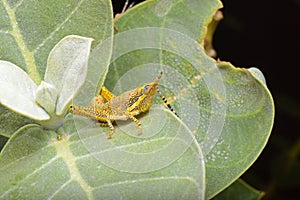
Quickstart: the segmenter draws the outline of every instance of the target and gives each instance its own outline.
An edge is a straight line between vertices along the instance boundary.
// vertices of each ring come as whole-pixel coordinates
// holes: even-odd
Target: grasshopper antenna
[[[114,20],[115,19],[116,19],[121,15],[127,11],[129,9],[134,6],[135,2],[134,2],[129,5],[127,4],[129,4],[129,0],[126,0],[126,1],[122,9],[121,13],[119,13],[115,14]],[[117,30],[117,29],[115,26],[116,30]]]
[[[157,92],[159,96],[167,107],[168,107],[170,111],[172,111],[179,119],[180,117],[179,116],[175,111],[172,106],[168,103],[167,99],[163,96],[159,89],[157,87]]]
[[[126,0],[126,1],[122,10],[121,14],[125,13],[124,12],[132,7],[134,7],[132,6],[136,3],[134,2],[132,2],[128,7],[129,1],[130,0]]]

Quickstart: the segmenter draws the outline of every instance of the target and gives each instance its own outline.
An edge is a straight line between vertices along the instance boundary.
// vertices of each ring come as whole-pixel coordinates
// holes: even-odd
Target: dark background
[[[247,182],[257,189],[262,190],[266,192],[264,199],[300,199],[300,193],[300,101],[299,88],[300,77],[298,73],[300,53],[300,0],[287,0],[283,1],[259,0],[246,1],[236,0],[222,0],[224,6],[223,10],[224,19],[220,23],[215,33],[214,40],[214,46],[218,54],[218,58],[224,61],[230,61],[235,67],[258,67],[264,74],[269,88],[274,98],[276,112],[273,130],[269,141],[266,147],[254,165],[241,177]],[[124,0],[112,0],[115,12],[120,12],[124,4]],[[134,1],[137,3],[142,1]]]

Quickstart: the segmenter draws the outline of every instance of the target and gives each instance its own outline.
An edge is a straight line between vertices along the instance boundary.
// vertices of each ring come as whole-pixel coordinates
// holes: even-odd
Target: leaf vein
[[[128,145],[115,146],[111,148],[108,148],[104,150],[100,151],[95,151],[95,152],[80,156],[76,157],[76,161],[77,160],[91,156],[104,153],[105,152],[113,151],[119,149],[127,148],[129,147],[133,147],[141,145],[148,143],[156,142],[166,140],[170,140],[170,141],[175,139],[178,140],[178,138],[168,137],[161,137],[156,139],[148,140],[134,143],[126,144]],[[186,141],[182,140],[180,141],[184,142]]]
[[[58,32],[69,20],[78,10],[82,4],[85,0],[81,0],[74,9],[70,13],[63,22],[57,25],[54,31],[51,32],[48,37],[44,39],[42,43],[39,44],[33,51],[33,53],[37,52],[40,48],[44,46],[52,37],[53,39],[54,34]]]
[[[177,176],[165,176],[167,177],[162,176],[164,177],[160,177],[144,178],[140,179],[128,180],[116,182],[111,183],[107,184],[104,184],[100,186],[96,187],[94,187],[94,189],[98,189],[106,187],[110,187],[118,185],[131,184],[146,182],[156,181],[167,180],[185,180],[189,181],[195,185],[197,187],[199,187],[199,185],[196,180],[191,177]]]
[[[39,171],[43,169],[56,160],[59,157],[55,156],[57,157],[54,157],[46,163],[45,163],[38,168],[33,171],[25,176],[19,183],[19,184],[18,184],[13,187],[12,187],[1,195],[0,197],[1,199],[7,194],[11,191],[15,190],[15,188],[19,187],[19,185],[26,180]]]
[[[63,184],[58,188],[57,188],[55,192],[50,195],[49,195],[48,199],[53,199],[53,197],[61,191],[64,189],[62,188],[64,188],[69,184],[71,183],[73,179],[71,178]]]

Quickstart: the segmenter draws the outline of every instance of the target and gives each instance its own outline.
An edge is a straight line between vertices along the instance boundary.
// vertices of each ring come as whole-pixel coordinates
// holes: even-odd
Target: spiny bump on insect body
[[[162,95],[157,86],[162,76],[163,72],[161,72],[154,82],[144,85],[135,89],[125,92],[117,97],[112,94],[108,89],[103,86],[101,90],[100,89],[100,94],[93,98],[90,104],[91,105],[87,107],[72,105],[70,107],[70,111],[72,114],[84,116],[92,118],[98,120],[100,124],[105,126],[109,126],[111,131],[107,136],[108,139],[110,139],[114,132],[114,128],[112,124],[115,120],[124,120],[131,119],[139,128],[139,134],[142,134],[142,125],[140,121],[134,117],[142,112],[148,111],[152,105],[155,92],[157,92],[160,97],[166,106],[178,117],[179,117],[172,107],[167,101],[165,97]],[[103,97],[106,101],[105,103],[101,101],[96,101]]]

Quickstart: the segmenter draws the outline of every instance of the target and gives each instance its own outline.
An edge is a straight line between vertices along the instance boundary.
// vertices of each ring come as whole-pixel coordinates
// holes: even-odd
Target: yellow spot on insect
[[[158,89],[158,84],[162,75],[162,71],[154,82],[146,84],[140,87],[125,92],[118,96],[113,95],[107,88],[103,86],[100,91],[100,94],[94,97],[88,107],[84,107],[75,105],[70,105],[70,111],[72,114],[84,116],[92,118],[98,120],[102,126],[109,126],[110,132],[107,136],[108,139],[110,139],[114,132],[114,127],[112,123],[116,120],[125,120],[130,119],[138,126],[139,130],[139,134],[142,134],[142,123],[134,117],[140,113],[148,111],[152,105],[155,93],[157,92],[160,97],[170,110],[174,112],[174,114],[178,116],[162,94],[160,92]]]

